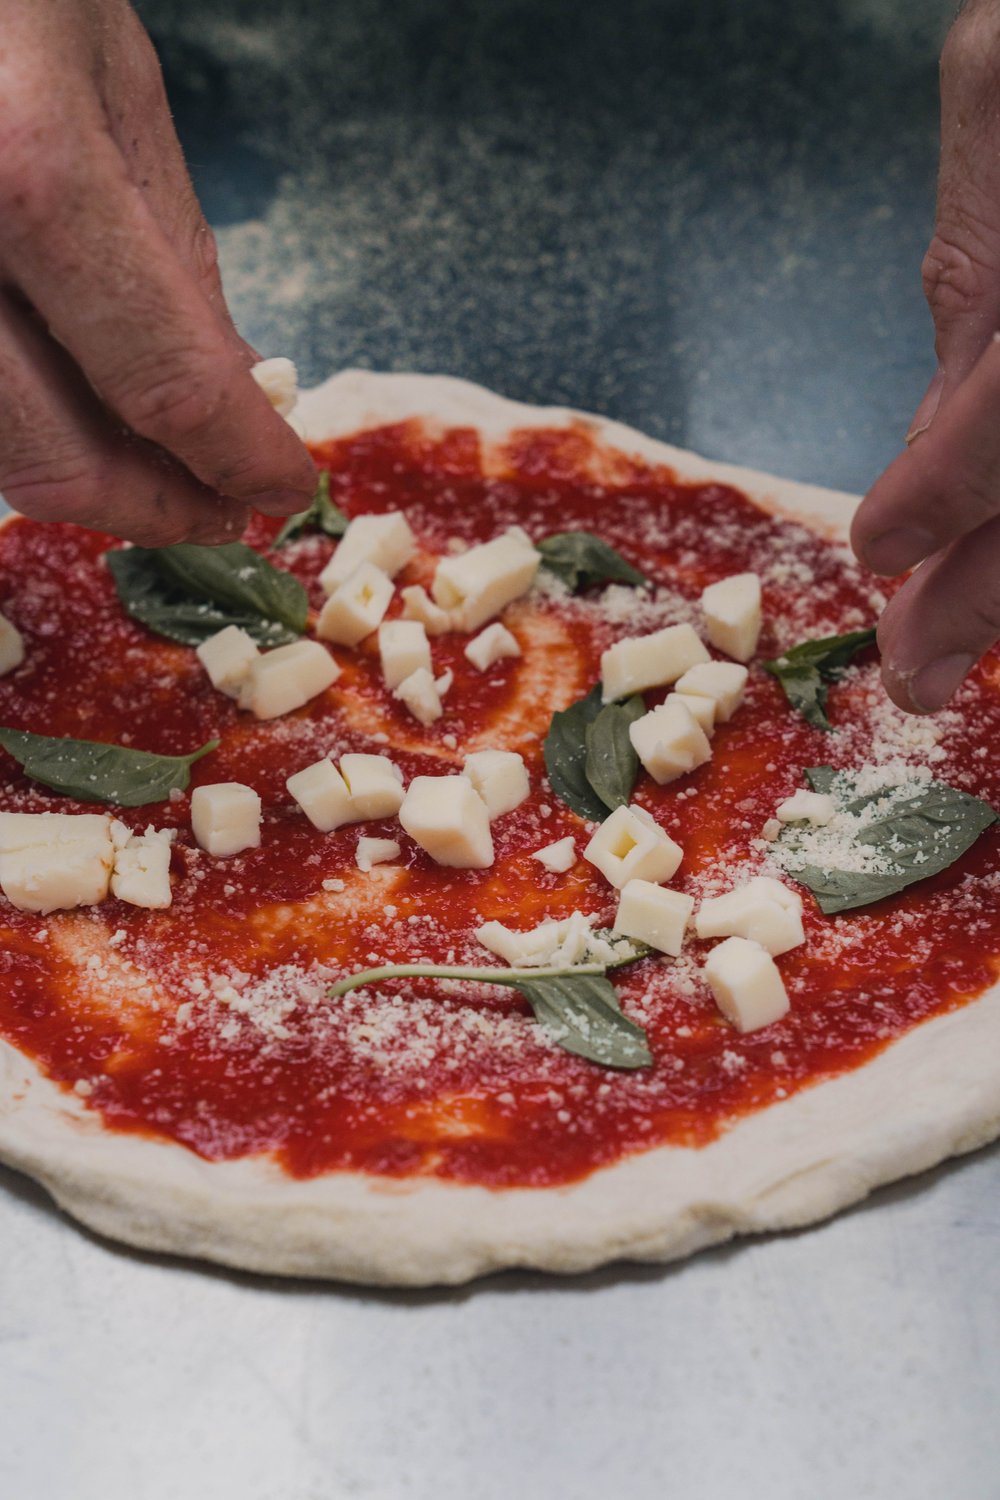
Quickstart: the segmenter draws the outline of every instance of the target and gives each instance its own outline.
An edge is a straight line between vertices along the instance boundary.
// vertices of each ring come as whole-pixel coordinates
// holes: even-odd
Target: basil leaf
[[[984,801],[933,779],[912,795],[891,803],[884,814],[859,823],[854,843],[892,866],[889,870],[858,871],[837,867],[836,845],[831,841],[831,865],[807,864],[797,869],[785,864],[789,876],[812,891],[825,915],[855,909],[900,893],[913,884],[940,873],[958,860],[997,819],[997,813]],[[884,790],[852,798],[849,775],[824,766],[805,772],[814,790],[836,795],[841,811],[858,817],[889,794]],[[788,827],[778,841],[793,850],[802,832]]]
[[[607,816],[607,807],[588,781],[586,766],[587,760],[586,731],[602,711],[602,688],[598,683],[584,698],[571,705],[565,710],[554,713],[543,747],[546,770],[554,793],[569,807],[586,820],[601,821]]]
[[[617,552],[593,533],[579,530],[553,534],[536,544],[536,550],[542,555],[543,565],[558,576],[573,593],[594,584],[607,581],[617,581],[637,586],[647,585],[647,579]]]
[[[306,509],[287,518],[271,544],[272,550],[277,550],[305,530],[314,529],[332,537],[341,538],[348,527],[348,518],[330,498],[330,473],[324,470],[320,474],[317,489],[312,501]]]
[[[763,668],[778,679],[789,702],[814,727],[825,730],[833,728],[826,715],[826,704],[829,685],[841,676],[856,654],[875,643],[877,631],[873,628],[803,642],[791,648],[778,658],[760,663]]]
[[[296,641],[305,630],[309,606],[304,588],[292,575],[275,568],[251,548],[239,542],[217,547],[203,547],[188,543],[160,549],[129,548],[110,551],[105,555],[120,598],[128,613],[154,632],[187,645],[196,645],[229,624],[242,627],[259,644],[269,647]]]
[[[189,782],[191,765],[219,747],[219,740],[212,740],[187,756],[169,756],[131,749],[110,743],[40,735],[8,728],[0,728],[0,744],[19,763],[28,777],[76,800],[110,802],[127,808],[167,800],[172,789],[185,790]]]
[[[613,810],[619,806],[628,804],[638,775],[639,759],[629,736],[629,725],[645,714],[645,704],[641,695],[635,695],[622,703],[609,703],[585,729],[585,775],[588,783],[601,800],[606,810]]]
[[[644,1030],[622,1014],[613,985],[602,975],[579,975],[549,978],[523,978],[512,986],[528,1001],[538,1022],[547,1030],[564,1050],[607,1067],[634,1069],[651,1066],[653,1061]]]

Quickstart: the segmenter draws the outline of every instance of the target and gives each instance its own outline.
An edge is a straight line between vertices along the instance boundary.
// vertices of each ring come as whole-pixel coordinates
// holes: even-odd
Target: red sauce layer
[[[699,973],[706,945],[692,944],[679,962],[647,960],[615,978],[624,1009],[646,1027],[656,1064],[638,1073],[611,1072],[554,1048],[516,992],[487,986],[459,992],[408,980],[332,1002],[324,994],[329,978],[380,962],[492,962],[469,933],[490,917],[522,929],[577,909],[610,920],[616,895],[582,859],[567,876],[545,873],[531,851],[571,833],[581,851],[589,833],[544,785],[540,744],[550,717],[598,679],[600,653],[611,641],[691,616],[704,585],[739,570],[760,572],[766,597],[763,659],[804,638],[870,624],[880,604],[875,581],[808,528],[770,517],[729,486],[679,483],[672,472],[601,450],[587,431],[528,430],[485,452],[471,430],[435,434],[414,422],[325,445],[316,456],[331,472],[333,497],[348,514],[404,508],[423,550],[396,583],[427,582],[450,539],[480,541],[517,522],[534,538],[577,527],[598,532],[666,592],[658,601],[620,589],[571,601],[549,590],[507,612],[526,652],[479,675],[465,660],[460,635],[433,641],[435,669],[456,672],[443,719],[424,731],[383,690],[374,643],[334,652],[344,671],[332,690],[287,719],[258,725],[212,689],[193,651],[153,636],[123,613],[101,556],[113,539],[65,526],[15,522],[0,531],[0,605],[26,637],[26,665],[0,682],[0,724],[178,754],[218,735],[222,747],[195,766],[192,784],[240,779],[258,789],[266,806],[261,849],[216,861],[193,846],[189,798],[118,813],[132,827],[177,827],[174,907],[160,914],[109,900],[92,909],[41,918],[0,906],[0,1034],[80,1093],[110,1127],[176,1140],[210,1160],[268,1151],[295,1177],[346,1168],[393,1175],[425,1174],[495,1185],[557,1185],[657,1143],[706,1144],[746,1113],[862,1063],[916,1024],[969,1001],[993,981],[1000,947],[1000,837],[993,829],[953,868],[902,896],[852,915],[826,920],[805,893],[807,944],[778,959],[793,1004],[782,1022],[742,1037],[721,1018]],[[775,681],[755,666],[744,708],[716,733],[712,762],[664,788],[642,775],[636,795],[686,851],[676,888],[714,895],[761,865],[760,828],[813,764],[853,767],[899,757],[983,798],[1000,800],[993,746],[1000,729],[994,662],[979,671],[935,732],[886,705],[873,660],[862,660],[830,694],[835,736],[813,730],[790,709]],[[328,751],[388,752],[407,776],[458,770],[465,750],[490,744],[521,750],[532,774],[530,801],[494,824],[497,864],[486,871],[441,870],[390,820],[318,834],[288,799],[284,779]],[[1,756],[0,807],[19,810],[93,811],[30,783]],[[274,556],[322,599],[315,580],[334,543],[309,535]],[[354,865],[360,835],[390,836],[403,844],[399,867],[364,877]],[[278,524],[256,519],[247,540],[264,549]]]

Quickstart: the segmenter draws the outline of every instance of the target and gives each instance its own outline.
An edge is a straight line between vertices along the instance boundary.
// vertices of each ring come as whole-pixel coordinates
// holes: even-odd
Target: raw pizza
[[[288,525],[257,518],[242,549],[133,549],[90,531],[13,519],[0,532],[0,936],[0,1158],[38,1179],[69,1214],[127,1243],[269,1272],[393,1284],[455,1282],[510,1265],[576,1272],[616,1258],[665,1261],[736,1234],[808,1224],[894,1179],[990,1140],[1000,1130],[1000,872],[997,661],[987,658],[948,710],[923,720],[895,711],[880,688],[872,630],[885,597],[844,545],[852,498],[708,462],[592,416],[516,405],[454,379],[345,373],[304,395],[297,411],[324,477],[312,509]]]

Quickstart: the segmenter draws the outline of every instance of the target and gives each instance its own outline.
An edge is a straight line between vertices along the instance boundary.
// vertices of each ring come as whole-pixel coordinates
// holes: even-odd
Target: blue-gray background
[[[244,332],[263,352],[292,354],[309,383],[345,364],[458,373],[523,399],[593,408],[709,454],[848,489],[863,489],[895,451],[932,367],[929,320],[920,299],[919,262],[931,226],[936,145],[936,59],[951,0],[534,0],[333,0],[150,0],[139,7],[157,42],[196,183],[219,239],[231,304]],[[998,1500],[1000,1156],[993,1149],[893,1189],[818,1230],[720,1249],[669,1270],[614,1270],[566,1283],[518,1274],[451,1294],[393,1294],[281,1284],[130,1254],[78,1231],[24,1180],[0,1171],[0,1492],[30,1500],[459,1500],[846,1500]]]

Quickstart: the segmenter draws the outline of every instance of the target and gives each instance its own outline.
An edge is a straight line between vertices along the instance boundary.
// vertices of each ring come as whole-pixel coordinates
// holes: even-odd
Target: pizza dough
[[[735,1235],[805,1225],[863,1197],[875,1187],[981,1145],[1000,1133],[1000,986],[965,1006],[918,1025],[855,1072],[816,1084],[739,1121],[703,1147],[654,1147],[564,1187],[492,1189],[422,1177],[408,1179],[339,1172],[304,1180],[292,1178],[264,1157],[209,1162],[175,1143],[108,1129],[80,1097],[51,1081],[15,1048],[0,1042],[0,1158],[42,1182],[61,1206],[91,1228],[139,1247],[199,1257],[256,1271],[394,1285],[450,1284],[513,1265],[576,1273],[618,1258],[662,1262]],[[559,427],[581,420],[579,413],[520,406],[460,381],[445,378],[344,372],[304,396],[298,411],[313,442],[419,416],[499,437],[514,427]],[[731,482],[763,506],[806,521],[832,539],[844,538],[855,501],[850,497],[699,459],[597,417],[582,419],[608,447],[673,467],[681,477]]]

